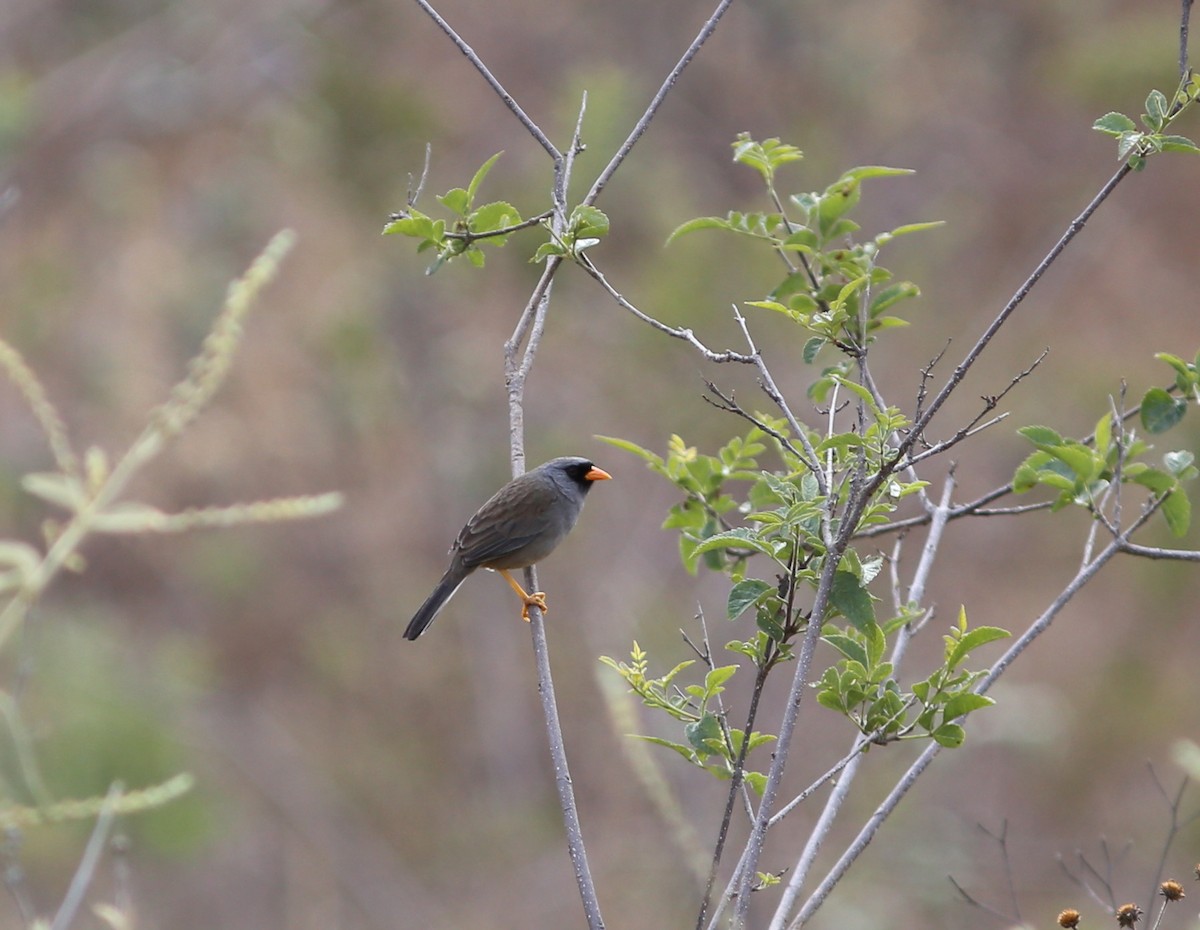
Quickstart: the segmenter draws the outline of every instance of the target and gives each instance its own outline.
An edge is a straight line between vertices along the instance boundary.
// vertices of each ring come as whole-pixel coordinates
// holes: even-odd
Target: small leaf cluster
[[[579,205],[572,210],[563,233],[542,244],[535,253],[531,261],[536,263],[552,256],[567,258],[576,258],[585,250],[597,244],[609,231],[609,220],[606,214],[594,206],[586,205]]]
[[[1139,486],[1151,492],[1172,535],[1183,536],[1190,526],[1191,504],[1184,484],[1198,475],[1193,453],[1184,449],[1163,454],[1159,468],[1143,460],[1153,448],[1108,412],[1100,418],[1088,442],[1065,438],[1050,427],[1034,425],[1018,430],[1037,449],[1018,466],[1012,484],[1015,493],[1025,493],[1041,485],[1057,492],[1051,506],[1054,511],[1072,505],[1084,507],[1098,516],[1104,512],[1103,502],[1114,484]],[[1145,394],[1140,412],[1141,421],[1149,432],[1161,432],[1178,423],[1188,403],[1172,396],[1166,391],[1155,387]],[[1177,371],[1177,381],[1188,387],[1187,397],[1196,398],[1196,368],[1171,355],[1164,357]]]
[[[705,769],[722,779],[731,778],[747,737],[743,730],[727,726],[719,701],[725,684],[739,669],[735,664],[708,669],[702,684],[678,685],[673,682],[680,673],[694,664],[695,660],[681,662],[661,677],[653,678],[648,675],[649,655],[634,641],[629,663],[602,656],[601,661],[616,671],[647,707],[661,711],[683,724],[684,743],[651,736],[638,735],[639,739],[671,749],[692,764]],[[774,736],[753,731],[744,749],[747,756],[755,749],[774,740]],[[765,774],[745,770],[742,777],[758,792],[765,783]]]
[[[665,457],[625,440],[604,440],[641,458],[649,468],[672,482],[685,496],[671,510],[663,527],[679,532],[681,559],[691,572],[702,564],[731,578],[725,617],[729,623],[754,622],[750,632],[743,625],[724,649],[745,657],[762,674],[793,657],[796,638],[808,627],[814,593],[831,550],[824,532],[830,497],[820,492],[818,479],[786,446],[786,424],[755,414],[770,432],[755,426],[743,437],[734,437],[714,455],[705,455],[673,435]],[[852,546],[844,548],[833,574],[821,636],[841,657],[817,679],[818,703],[845,716],[861,732],[882,743],[901,738],[933,738],[947,747],[960,744],[964,733],[958,719],[993,702],[971,692],[981,674],[963,669],[964,660],[977,648],[1009,634],[996,628],[967,629],[965,612],[949,638],[944,660],[928,677],[906,689],[898,682],[893,665],[884,658],[890,640],[921,615],[915,606],[883,622],[876,619],[876,599],[869,589],[885,564],[878,555],[865,556]],[[663,703],[662,690],[692,663],[682,663],[665,676],[658,691],[633,676],[637,670],[604,660],[622,674],[647,706],[680,717]],[[895,508],[895,499],[918,489],[915,481],[892,493],[886,483],[861,516],[862,525],[882,519]],[[847,468],[861,448],[853,443],[823,443],[822,454],[838,468]],[[771,448],[789,467],[765,470],[758,459]],[[653,739],[687,756],[695,730],[685,744]],[[843,484],[837,491],[837,503],[848,492]]]
[[[883,624],[843,630],[832,624],[825,626],[822,639],[842,655],[842,659],[824,672],[817,684],[817,701],[824,706],[838,711],[854,722],[862,734],[881,744],[897,739],[930,738],[949,749],[960,746],[966,736],[959,719],[974,711],[994,704],[994,700],[973,691],[983,673],[964,670],[961,665],[974,649],[1011,635],[997,627],[968,628],[965,609],[961,607],[957,623],[945,637],[944,661],[926,679],[915,683],[905,693],[894,678],[894,666],[884,658],[888,635],[918,618],[914,608]]]
[[[483,267],[486,261],[481,245],[503,246],[512,230],[523,222],[519,212],[510,202],[495,201],[476,206],[475,201],[480,186],[502,153],[496,153],[477,170],[466,188],[454,188],[435,198],[453,216],[449,222],[426,215],[411,204],[404,210],[392,215],[383,230],[384,235],[404,235],[418,240],[417,253],[434,250],[436,257],[425,273],[431,274],[453,259],[463,256],[475,267]]]
[[[768,448],[763,442],[767,435],[756,426],[743,437],[734,437],[713,456],[701,454],[677,435],[670,436],[666,457],[626,440],[609,437],[599,437],[604,441],[639,457],[654,471],[667,479],[684,493],[684,499],[670,510],[662,528],[679,530],[679,546],[681,559],[689,572],[695,574],[702,559],[708,568],[717,571],[729,570],[736,574],[739,566],[750,553],[750,548],[734,546],[701,548],[705,542],[731,529],[730,517],[739,504],[726,487],[727,482],[756,482],[761,479],[756,458]]]
[[[861,200],[863,181],[872,178],[908,175],[912,170],[875,166],[856,167],[847,171],[821,191],[790,194],[787,208],[775,187],[777,169],[801,159],[801,151],[774,138],[759,142],[742,133],[733,144],[735,160],[756,170],[763,178],[778,212],[748,213],[732,211],[724,217],[702,217],[683,223],[673,231],[668,241],[698,230],[717,229],[765,242],[787,261],[787,276],[763,299],[748,301],[748,305],[782,314],[801,326],[807,336],[801,355],[810,364],[822,348],[832,344],[848,356],[857,358],[882,330],[907,325],[907,321],[887,312],[901,302],[919,295],[919,288],[910,281],[893,281],[893,273],[876,262],[880,249],[898,236],[933,228],[940,223],[907,224],[859,243],[853,237],[861,228],[849,215]]]
[[[1165,389],[1158,387],[1151,388],[1143,396],[1139,412],[1143,427],[1152,434],[1164,433],[1178,424],[1183,418],[1190,403],[1200,403],[1200,354],[1190,363],[1170,353],[1156,353],[1155,358],[1168,364],[1174,372],[1174,386],[1177,396]]]
[[[1188,137],[1164,131],[1200,98],[1200,75],[1189,69],[1170,101],[1162,91],[1152,90],[1145,100],[1145,111],[1140,118],[1143,129],[1139,128],[1131,118],[1119,112],[1109,112],[1095,121],[1093,129],[1117,139],[1119,160],[1124,160],[1134,170],[1142,170],[1149,156],[1164,152],[1200,153],[1200,147]]]
[[[834,347],[843,357],[813,376],[807,393],[817,404],[828,404],[826,428],[818,431],[789,417],[746,411],[711,386],[719,406],[755,424],[709,455],[672,435],[664,455],[623,439],[600,438],[638,457],[681,492],[662,526],[677,533],[680,559],[690,573],[705,568],[728,577],[726,620],[734,631],[724,648],[755,668],[757,694],[770,671],[794,658],[801,636],[814,624],[838,657],[815,678],[819,704],[846,717],[856,730],[879,742],[920,737],[953,747],[963,741],[962,717],[993,702],[973,692],[981,674],[963,667],[977,648],[1008,634],[995,628],[967,629],[964,614],[942,661],[915,684],[905,688],[887,654],[891,645],[924,615],[915,605],[880,620],[872,587],[885,565],[878,553],[855,545],[856,533],[890,519],[903,497],[921,492],[927,483],[902,470],[898,441],[913,424],[898,408],[886,405],[860,374],[869,346],[906,321],[890,314],[894,307],[920,291],[877,263],[881,248],[896,237],[938,224],[905,225],[860,241],[853,211],[861,202],[863,181],[910,173],[887,167],[854,167],[819,191],[782,196],[776,188],[782,170],[803,158],[800,150],[777,139],[757,140],[743,133],[734,143],[734,158],[761,176],[773,211],[698,218],[677,227],[671,239],[705,228],[769,246],[785,262],[785,275],[765,297],[747,304],[787,316],[799,329],[799,357],[811,364],[823,347]],[[679,665],[653,687],[635,667],[607,661],[617,669],[649,708],[675,716],[681,696],[702,694],[709,682],[680,687],[690,664]],[[701,719],[686,721],[684,741],[659,741],[693,761],[699,757],[695,737],[706,738]],[[670,708],[669,687],[681,688]]]
[[[450,214],[449,220],[430,216],[416,209],[414,194],[405,209],[391,215],[383,230],[384,235],[402,235],[418,240],[417,253],[434,250],[435,259],[425,272],[431,275],[451,260],[464,256],[474,267],[481,268],[486,264],[482,245],[503,246],[514,232],[541,224],[550,231],[550,238],[538,247],[530,261],[539,262],[549,257],[576,258],[585,250],[597,244],[610,231],[607,214],[592,205],[580,204],[571,211],[561,232],[555,232],[548,222],[554,211],[549,211],[525,220],[510,202],[494,201],[475,206],[480,186],[502,153],[496,153],[477,170],[466,188],[454,188],[435,198]]]

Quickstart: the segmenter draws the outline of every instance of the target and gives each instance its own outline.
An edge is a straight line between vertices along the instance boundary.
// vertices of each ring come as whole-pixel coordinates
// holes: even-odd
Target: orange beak
[[[609,480],[613,477],[603,470],[595,466],[594,466],[583,476],[588,480],[592,481],[605,480]]]

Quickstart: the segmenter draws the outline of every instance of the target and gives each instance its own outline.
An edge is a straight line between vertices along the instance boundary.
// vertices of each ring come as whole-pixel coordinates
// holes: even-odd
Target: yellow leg
[[[500,573],[523,601],[522,618],[529,623],[529,610],[530,606],[536,606],[544,613],[548,611],[545,601],[545,594],[541,592],[527,593],[510,573],[504,569],[498,569],[499,575]]]

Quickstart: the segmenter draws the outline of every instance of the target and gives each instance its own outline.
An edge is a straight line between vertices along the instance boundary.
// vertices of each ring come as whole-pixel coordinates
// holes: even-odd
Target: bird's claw
[[[522,612],[522,617],[525,622],[530,622],[529,608],[535,606],[544,613],[548,613],[548,608],[545,601],[545,592],[535,592],[526,595]]]

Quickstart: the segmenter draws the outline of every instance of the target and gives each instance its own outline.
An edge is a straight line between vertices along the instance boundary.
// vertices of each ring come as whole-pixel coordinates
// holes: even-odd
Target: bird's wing
[[[459,552],[466,567],[473,568],[515,553],[539,538],[548,530],[547,514],[561,496],[561,492],[549,482],[531,481],[507,485],[482,506],[463,528],[455,542],[452,551]]]

